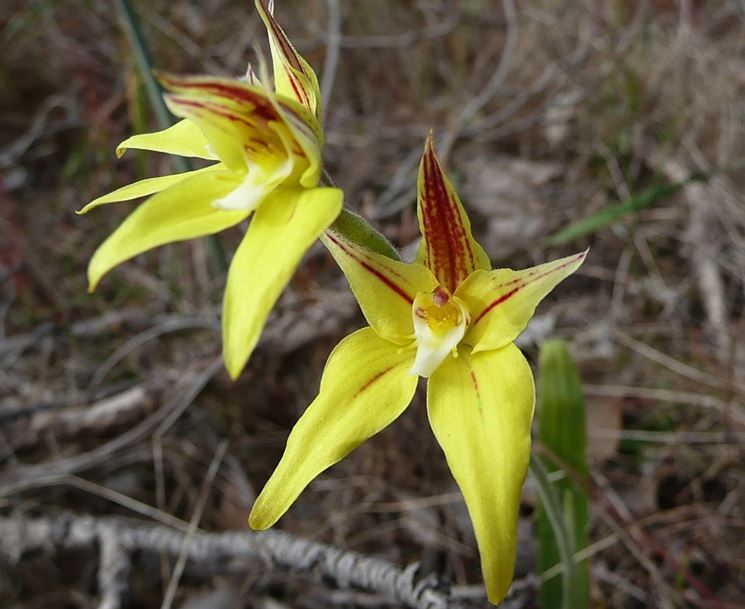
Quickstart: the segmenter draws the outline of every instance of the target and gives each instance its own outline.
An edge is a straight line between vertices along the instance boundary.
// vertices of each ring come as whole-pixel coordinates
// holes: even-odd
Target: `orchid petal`
[[[417,378],[407,373],[413,357],[411,352],[399,352],[396,346],[378,337],[371,328],[364,328],[348,336],[340,342],[330,355],[323,373],[319,394],[292,430],[282,459],[257,499],[248,518],[252,529],[265,529],[271,526],[283,515],[304,489],[317,475],[342,459],[363,442],[393,422],[405,409],[412,399],[417,383]]]
[[[458,358],[448,358],[430,378],[427,391],[428,414],[433,431],[446,456],[449,467],[463,494],[474,529],[481,557],[482,570],[490,602],[498,604],[506,594],[513,576],[516,554],[518,512],[521,492],[530,456],[530,434],[534,403],[534,388],[531,370],[522,353],[512,343],[501,349],[472,355],[461,347]]]
[[[323,133],[315,116],[292,99],[275,96],[261,87],[228,79],[207,77],[184,77],[160,74],[159,79],[172,93],[166,96],[166,102],[173,113],[188,118],[198,124],[221,160],[233,170],[245,169],[247,159],[256,164],[264,164],[268,159],[288,156],[302,172],[300,179],[302,186],[313,187],[319,182]]]
[[[497,349],[513,341],[523,331],[539,303],[557,284],[577,270],[586,257],[587,251],[524,270],[499,269],[492,271],[476,271],[457,289],[456,294],[466,302],[472,315],[471,325],[464,339],[465,343],[473,346],[473,353],[491,349]]]
[[[188,157],[193,157],[215,160],[215,153],[211,149],[207,140],[196,124],[188,120],[182,120],[167,128],[157,132],[140,134],[132,136],[120,143],[116,150],[117,157],[121,157],[128,149],[138,149],[165,153]]]
[[[94,200],[75,213],[84,214],[99,206],[110,203],[126,201],[146,196],[160,192],[184,180],[197,175],[226,169],[224,165],[219,163],[197,170],[184,172],[176,174],[144,179],[122,187],[113,191]]]
[[[226,366],[233,379],[239,375],[254,348],[269,313],[304,254],[325,228],[334,220],[341,210],[343,195],[340,190],[333,188],[318,188],[309,190],[293,189],[279,189],[267,197],[257,210],[247,233],[235,254],[229,270],[223,308],[223,340]]]
[[[478,269],[491,269],[489,258],[472,236],[470,221],[452,184],[445,174],[438,159],[431,134],[427,140],[423,157],[420,165],[417,186],[418,199],[417,212],[422,237],[417,254],[417,260],[427,266],[450,292],[454,292],[460,283],[473,272]]]
[[[245,171],[247,164],[247,152],[254,151],[277,155],[287,155],[276,131],[269,125],[281,122],[274,105],[265,92],[235,81],[206,77],[185,77],[160,75],[160,80],[172,93],[165,96],[166,104],[174,114],[194,122],[204,134],[218,157],[232,170]]]
[[[296,100],[311,111],[316,117],[321,117],[321,96],[317,77],[312,68],[295,49],[263,0],[256,0],[255,4],[268,32],[273,63],[275,89],[277,93]]]
[[[382,255],[370,251],[361,246],[346,240],[339,235],[327,231],[322,240],[344,273],[366,319],[381,337],[401,345],[411,342],[414,337],[414,330],[412,318],[412,306],[415,298],[419,292],[430,292],[437,286],[437,280],[427,268],[419,264],[409,264],[392,260]]]
[[[95,252],[88,266],[89,291],[93,291],[103,275],[119,264],[145,251],[164,244],[212,234],[239,223],[248,216],[247,212],[228,212],[215,209],[212,202],[236,187],[240,178],[227,171],[214,171],[186,179],[148,199],[135,209]]]

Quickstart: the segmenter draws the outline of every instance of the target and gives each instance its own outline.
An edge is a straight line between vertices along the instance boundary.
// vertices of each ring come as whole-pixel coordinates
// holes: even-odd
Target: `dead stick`
[[[247,532],[195,533],[188,547],[188,557],[193,562],[213,565],[233,559],[258,559],[268,566],[315,573],[319,577],[332,580],[341,588],[354,587],[381,594],[415,609],[455,609],[457,603],[453,600],[445,583],[435,576],[419,577],[419,565],[414,563],[403,569],[384,560],[342,550],[332,546],[304,539],[279,531]],[[61,549],[73,549],[116,542],[124,552],[143,551],[177,556],[184,546],[185,533],[163,526],[120,518],[101,518],[63,514],[52,518],[27,518],[23,516],[0,517],[0,554],[13,562],[18,562],[27,552],[45,550],[51,553]]]

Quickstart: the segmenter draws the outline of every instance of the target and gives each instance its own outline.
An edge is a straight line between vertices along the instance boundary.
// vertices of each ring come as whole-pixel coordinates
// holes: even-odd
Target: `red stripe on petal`
[[[477,377],[473,369],[470,370],[470,376],[474,390],[476,394],[477,402],[478,407],[480,412],[482,408],[481,397],[479,387],[479,382]]]
[[[296,52],[283,30],[276,21],[263,0],[259,0],[263,12],[266,16],[268,24],[272,31],[272,37],[277,42],[281,49],[282,56],[289,69],[286,70],[287,77],[298,101],[310,109],[310,101],[304,86],[297,80],[296,76],[292,73],[292,69],[298,70],[299,72],[308,77],[302,64],[299,60]]]
[[[427,143],[421,165],[422,179],[421,190],[419,194],[419,205],[422,221],[426,252],[426,264],[442,284],[452,291],[472,272],[476,269],[475,255],[472,249],[469,231],[464,224],[461,207],[456,194],[447,182],[430,138]]]
[[[218,104],[182,97],[175,95],[169,95],[168,98],[174,105],[188,109],[195,115],[213,114],[230,121],[240,123],[248,127],[253,130],[257,129],[256,123],[245,117],[230,111],[230,110]]]
[[[397,366],[394,365],[387,368],[376,374],[363,384],[356,392],[353,397],[353,399],[357,397],[361,394],[376,382],[380,380],[384,376]]]
[[[259,0],[263,12],[266,16],[275,38],[279,43],[282,48],[283,54],[287,59],[294,60],[294,66],[292,61],[288,62],[295,68],[302,71],[302,66],[298,60],[292,47],[284,32],[279,25],[268,8],[264,0]]]
[[[497,306],[510,298],[526,285],[523,284],[502,295],[498,298],[492,302],[486,307],[482,311],[472,324],[476,325],[483,317]]]
[[[501,287],[514,284],[518,284],[513,289],[501,295],[484,308],[474,321],[472,325],[475,325],[496,307],[510,298],[524,288],[539,280],[573,264],[586,256],[586,251],[573,257],[561,264],[539,274],[534,270],[521,277],[520,276],[495,287]]]
[[[269,99],[260,92],[239,84],[233,84],[229,82],[212,79],[186,78],[179,78],[166,75],[160,75],[160,79],[166,88],[182,93],[202,93],[222,98],[240,105],[248,104],[252,107],[246,111],[268,122],[282,120],[275,107]]]
[[[413,304],[414,298],[408,294],[392,280],[363,259],[361,255],[358,254],[339,240],[332,234],[332,233],[327,232],[326,237],[336,245],[350,257],[360,264],[364,269],[368,271],[378,279],[386,286],[402,298],[409,304]],[[393,275],[401,276],[391,269],[385,269]]]

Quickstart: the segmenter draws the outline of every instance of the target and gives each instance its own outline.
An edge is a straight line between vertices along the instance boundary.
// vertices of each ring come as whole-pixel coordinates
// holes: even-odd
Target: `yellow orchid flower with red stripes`
[[[323,133],[320,121],[320,93],[315,73],[291,44],[263,0],[255,2],[269,35],[274,71],[275,91],[259,81],[250,68],[245,81],[223,78],[159,74],[169,109],[182,120],[164,131],[132,136],[117,147],[118,157],[128,149],[140,149],[216,161],[205,168],[136,182],[90,202],[80,214],[106,204],[149,196],[95,252],[88,267],[89,291],[93,291],[102,277],[114,267],[136,255],[163,244],[205,236],[239,224],[253,214],[250,225],[230,264],[223,306],[223,348],[226,365],[232,377],[237,377],[254,349],[265,320],[304,253],[341,212],[343,197],[340,189],[319,187]]]
[[[462,492],[475,530],[488,597],[495,605],[504,597],[512,580],[516,551],[519,499],[529,460],[535,385],[529,364],[513,342],[525,327],[539,302],[561,281],[582,265],[586,252],[523,270],[491,269],[488,257],[472,236],[470,222],[450,181],[444,174],[430,137],[426,144],[418,179],[418,218],[423,237],[414,263],[399,262],[371,252],[328,231],[323,240],[344,272],[370,326],[354,332],[339,343],[329,357],[320,384],[320,392],[292,430],[281,461],[254,504],[248,522],[253,529],[266,529],[274,524],[315,477],[396,419],[411,402],[419,376],[427,378],[427,406],[430,423]]]

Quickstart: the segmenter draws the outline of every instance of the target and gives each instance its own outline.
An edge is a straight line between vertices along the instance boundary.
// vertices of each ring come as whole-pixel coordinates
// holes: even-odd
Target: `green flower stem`
[[[343,208],[340,214],[334,222],[328,229],[329,232],[342,237],[346,240],[397,261],[401,259],[395,248],[386,237],[372,226],[365,218],[353,211]],[[330,186],[338,188],[337,184],[324,168],[322,182]]]
[[[383,255],[394,260],[401,260],[397,251],[385,236],[374,228],[369,222],[360,215],[343,207],[340,214],[335,221],[329,228],[329,231],[342,237],[348,241],[362,246],[369,250]]]
[[[165,129],[173,124],[174,118],[168,109],[163,98],[163,90],[153,74],[154,64],[148,47],[139,24],[139,19],[133,9],[129,0],[115,0],[115,4],[120,15],[124,29],[133,52],[138,69],[145,85],[151,107],[155,115],[157,123],[160,129]],[[208,242],[212,255],[221,271],[225,272],[228,267],[227,257],[221,243],[216,235],[209,235]],[[173,155],[172,159],[177,172],[185,172],[194,168],[187,158]]]

